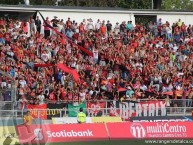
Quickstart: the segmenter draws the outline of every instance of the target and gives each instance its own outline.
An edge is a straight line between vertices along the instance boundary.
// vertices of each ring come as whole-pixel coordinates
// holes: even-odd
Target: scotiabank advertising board
[[[160,122],[158,123],[154,122],[148,123],[107,123],[107,127],[110,135],[110,139],[137,139],[157,139],[161,138],[164,139],[175,139],[184,138],[182,139],[189,138],[193,138],[193,128],[191,127],[193,124],[193,123],[189,122]]]
[[[44,125],[40,126],[34,125],[36,126],[31,126],[30,129],[31,131],[28,130],[26,126],[18,126],[17,128],[19,136],[20,142],[21,143],[28,143],[26,142],[34,143],[38,143],[36,142],[43,143],[47,143],[66,142],[87,141],[93,140],[91,141],[104,140],[108,140],[108,136],[107,131],[105,127],[105,124],[69,124],[61,125],[63,124],[59,125]]]

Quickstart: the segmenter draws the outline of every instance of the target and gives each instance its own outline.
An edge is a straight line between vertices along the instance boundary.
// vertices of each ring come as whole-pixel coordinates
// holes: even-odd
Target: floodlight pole
[[[153,0],[152,0],[151,5],[152,3],[152,11],[154,8],[154,4]]]

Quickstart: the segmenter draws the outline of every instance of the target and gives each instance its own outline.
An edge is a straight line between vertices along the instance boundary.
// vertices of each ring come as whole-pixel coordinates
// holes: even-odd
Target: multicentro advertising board
[[[107,123],[107,127],[110,135],[110,139],[136,139],[134,138],[140,139],[138,138],[145,139],[156,139],[154,138],[160,139],[160,138],[164,139],[168,138],[169,139],[173,139],[184,138],[182,139],[189,138],[193,138],[193,129],[189,126],[192,126],[193,124],[193,123],[189,122],[151,122],[147,122],[145,123]]]

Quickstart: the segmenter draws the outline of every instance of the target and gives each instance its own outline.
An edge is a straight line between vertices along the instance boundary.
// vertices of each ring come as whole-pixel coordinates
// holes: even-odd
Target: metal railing
[[[104,107],[97,108],[97,106],[93,108],[86,108],[87,114],[89,116],[96,116],[96,112],[100,110],[102,116],[109,116],[112,111],[119,116],[124,116],[129,110],[129,108],[125,108],[125,107],[120,105],[121,103],[119,101],[113,100],[98,100],[100,101],[95,101],[94,103],[98,102],[98,103],[102,102],[105,103]],[[23,117],[23,116],[27,109],[26,108],[21,110],[21,102],[17,101],[18,102],[6,101],[0,101],[0,117],[8,117],[12,116],[17,117]],[[166,107],[167,114],[168,116],[175,115],[191,115],[193,110],[193,107],[186,106],[187,102],[191,100],[187,99],[172,99],[171,102],[171,107]],[[62,109],[51,109],[47,108],[46,110],[32,110],[35,111],[38,115],[42,111],[46,112],[46,115],[54,116],[56,115],[52,115],[57,113],[59,117],[66,116],[68,116],[68,112],[71,111],[66,107]],[[52,101],[49,101],[44,103],[50,104],[49,103],[52,105],[52,103],[55,104],[59,104],[64,103],[68,104],[73,102],[61,101],[54,102]],[[142,100],[137,100],[137,102],[145,102],[152,101],[154,100],[140,99]],[[119,105],[112,107],[110,104],[115,104],[117,103],[117,101]],[[86,101],[86,103],[92,102],[93,104],[93,101],[89,100],[91,101]],[[166,101],[164,100],[158,100],[161,101]]]
[[[124,119],[128,118],[132,116],[129,112],[132,111],[127,108],[100,108],[100,110],[92,110],[92,112],[90,108],[84,108],[88,117],[95,117],[97,116],[95,112],[100,111],[100,116],[118,116]],[[74,111],[73,109],[69,109],[65,108],[63,109],[31,109],[33,110],[28,109],[31,113],[36,115],[38,117],[36,118],[41,118],[42,114],[51,116],[56,117],[57,114],[57,117],[68,117],[69,115],[69,111]],[[192,115],[193,107],[166,107],[164,111],[165,111],[165,116],[190,116]],[[24,110],[0,110],[1,117],[0,118],[5,117],[23,117],[25,114],[27,110],[27,109],[22,109]],[[147,110],[146,109],[147,114],[145,115],[149,116],[153,116],[159,114],[159,116],[163,116],[161,114],[163,108],[158,108],[158,110],[155,110],[153,114],[148,112],[151,112]],[[138,112],[143,112],[143,116],[145,111],[143,110],[138,110]],[[138,116],[140,116],[139,113]]]
[[[184,107],[186,106],[186,102],[190,101],[192,99],[170,99],[170,103],[172,104],[176,104],[180,106],[178,107]],[[10,105],[11,104],[16,104],[14,105],[21,103],[21,101],[0,101],[0,107],[1,107],[8,104]],[[46,104],[51,103],[69,103],[78,102],[76,101],[69,101],[62,100],[58,101],[44,101]],[[146,101],[144,102],[153,101],[165,101],[165,99],[159,99],[155,100],[149,99],[137,99],[136,103],[137,102],[142,102]],[[105,102],[120,101],[118,100],[98,100],[96,101],[94,102]],[[87,100],[84,102],[93,102],[93,100]],[[193,100],[192,101],[193,103]]]

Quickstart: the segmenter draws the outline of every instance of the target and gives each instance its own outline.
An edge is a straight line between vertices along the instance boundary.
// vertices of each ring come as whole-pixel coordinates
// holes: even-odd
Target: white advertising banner
[[[63,117],[61,118],[52,118],[53,125],[54,124],[77,124],[78,122],[77,123],[77,118],[75,117]],[[86,117],[86,123],[92,123],[91,118],[92,117]]]

